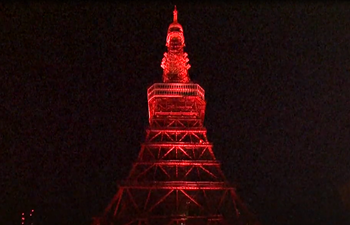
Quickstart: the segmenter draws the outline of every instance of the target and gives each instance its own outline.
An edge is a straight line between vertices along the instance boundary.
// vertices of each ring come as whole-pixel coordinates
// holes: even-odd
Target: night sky
[[[37,224],[89,224],[91,217],[100,214],[117,191],[117,182],[126,177],[144,139],[148,118],[146,89],[154,83],[161,81],[162,73],[160,62],[166,49],[165,40],[168,26],[172,21],[173,2],[147,4],[139,2],[121,5],[106,3],[46,4],[34,3],[28,4],[15,4],[3,5],[0,10],[1,33],[0,38],[0,149],[0,224],[20,224],[20,212],[34,208]],[[257,214],[263,224],[309,224],[349,224],[350,207],[347,212],[339,189],[345,190],[350,178],[350,21],[349,16],[350,4],[240,4],[232,5],[203,3],[199,4],[177,4],[178,18],[184,29],[186,48],[191,64],[190,77],[206,90],[207,109],[205,123],[210,141],[214,143],[214,151],[228,179],[238,184],[238,191],[251,210]]]

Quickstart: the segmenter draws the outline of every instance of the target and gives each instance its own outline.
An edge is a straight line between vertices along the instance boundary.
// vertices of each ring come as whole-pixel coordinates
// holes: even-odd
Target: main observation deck
[[[190,83],[155,83],[150,88],[149,87],[147,92],[148,96],[148,101],[150,101],[154,98],[157,97],[176,97],[197,96],[201,98],[203,100],[205,100],[205,92],[203,88],[198,84]]]
[[[205,109],[206,102],[205,101],[205,92],[203,88],[198,84],[194,83],[156,83],[147,89],[148,102],[149,110],[149,118],[150,124],[152,119],[156,114],[156,117],[163,115],[168,116],[178,116],[182,117],[186,115],[194,118],[198,116],[204,121]]]

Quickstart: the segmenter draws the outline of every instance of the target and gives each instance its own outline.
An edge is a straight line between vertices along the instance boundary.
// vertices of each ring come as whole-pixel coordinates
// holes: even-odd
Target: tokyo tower
[[[175,6],[173,13],[173,21],[168,28],[166,40],[167,51],[164,55],[161,65],[163,69],[163,83],[156,83],[147,89],[149,117],[149,126],[146,131],[146,137],[138,156],[126,180],[121,183],[116,194],[101,217],[95,219],[93,225],[207,225],[216,224],[235,225],[258,224],[253,214],[249,212],[236,193],[235,188],[227,181],[213,152],[213,145],[207,139],[207,131],[203,124],[206,105],[204,89],[197,83],[191,82],[188,72],[189,67],[187,55],[184,51],[185,41],[182,28],[177,19],[177,11]]]

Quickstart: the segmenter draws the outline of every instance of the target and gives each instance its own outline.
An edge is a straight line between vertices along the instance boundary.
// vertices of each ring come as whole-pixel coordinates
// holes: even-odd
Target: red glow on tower
[[[191,81],[188,74],[188,69],[191,67],[188,63],[189,59],[187,57],[187,53],[184,52],[185,42],[182,25],[178,23],[177,18],[177,11],[175,6],[173,14],[173,23],[171,23],[168,29],[166,41],[167,52],[164,55],[161,65],[163,69],[163,82],[180,83],[187,83]]]
[[[96,218],[93,224],[106,225],[114,224],[135,225],[198,225],[225,224],[229,225],[240,224],[256,224],[256,219],[247,209],[236,193],[235,188],[227,181],[213,152],[213,146],[207,138],[207,131],[203,124],[204,120],[206,103],[204,89],[198,84],[190,82],[188,71],[189,67],[187,56],[183,51],[185,45],[182,26],[177,22],[177,12],[176,7],[173,13],[174,18],[168,29],[166,43],[167,49],[161,65],[163,69],[163,83],[154,83],[147,91],[149,114],[149,127],[146,131],[146,140],[142,145],[139,155],[126,180],[120,183],[119,190],[100,218]]]

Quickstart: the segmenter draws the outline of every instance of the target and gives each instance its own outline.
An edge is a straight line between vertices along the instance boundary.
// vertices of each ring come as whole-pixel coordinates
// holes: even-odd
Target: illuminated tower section
[[[187,83],[191,81],[188,74],[188,69],[191,67],[188,63],[187,53],[184,52],[185,42],[182,26],[178,23],[177,18],[177,12],[176,7],[173,13],[174,18],[173,19],[173,23],[169,25],[166,43],[167,48],[168,52],[164,53],[164,57],[162,61],[161,66],[163,69],[163,82],[178,83]]]
[[[204,89],[198,84],[191,82],[188,73],[189,66],[187,55],[184,51],[185,41],[182,27],[177,20],[177,11],[175,7],[173,23],[169,25],[166,41],[167,51],[164,55],[161,65],[163,69],[163,83],[155,83],[148,89],[149,127],[146,131],[146,139],[142,145],[141,150],[126,180],[120,184],[118,191],[101,218],[95,220],[95,224],[142,225],[196,225],[223,224],[228,225],[255,224],[255,219],[239,199],[233,186],[228,183],[213,152],[213,145],[207,140],[207,130],[203,125],[206,105]]]

